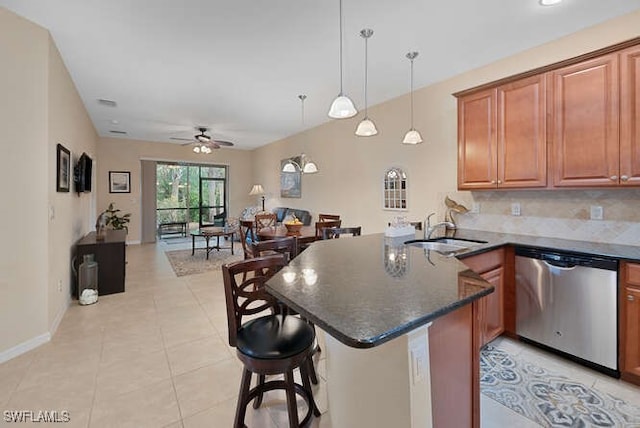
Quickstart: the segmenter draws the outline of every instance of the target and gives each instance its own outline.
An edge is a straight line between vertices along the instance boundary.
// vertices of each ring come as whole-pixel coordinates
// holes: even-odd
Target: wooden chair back
[[[331,221],[340,220],[340,215],[326,214],[319,214],[319,221]]]
[[[223,265],[222,268],[227,312],[229,345],[235,347],[237,342],[237,333],[243,323],[243,317],[250,317],[264,311],[269,311],[270,314],[282,312],[282,308],[277,299],[268,293],[264,287],[265,282],[286,265],[286,258],[282,253],[268,256],[239,261]]]
[[[241,220],[239,229],[240,235],[240,239],[242,244],[244,255],[244,260],[251,258],[253,253],[250,244],[256,241],[256,235],[254,231],[254,221],[248,220]]]
[[[352,236],[361,236],[361,226],[356,227],[347,227],[343,228],[339,227],[327,228],[322,229],[323,236],[322,237],[323,240],[330,239],[335,239],[340,237],[340,235],[349,234]]]
[[[255,242],[251,245],[253,257],[259,257],[269,255],[275,253],[280,253],[285,255],[288,262],[298,255],[298,247],[297,238],[292,236],[281,238],[278,239]]]
[[[277,220],[276,214],[272,213],[259,213],[255,215],[255,222],[256,232],[266,227],[275,227]]]
[[[320,221],[315,223],[316,235],[317,238],[321,239],[322,237],[322,229],[327,228],[336,227],[340,227],[341,225],[341,220],[328,220],[326,221]]]

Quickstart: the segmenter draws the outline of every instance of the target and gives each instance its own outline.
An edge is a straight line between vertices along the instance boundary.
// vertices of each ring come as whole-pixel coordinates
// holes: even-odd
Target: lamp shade
[[[263,188],[262,185],[258,184],[254,184],[252,188],[249,194],[249,195],[253,196],[258,195],[262,195],[265,193]]]
[[[405,144],[418,144],[422,142],[423,141],[421,136],[419,132],[418,131],[414,129],[410,129],[405,135],[403,141],[401,141]]]
[[[341,93],[333,102],[327,115],[332,118],[339,119],[349,118],[354,116],[358,113],[351,99]]]
[[[304,165],[302,172],[306,174],[310,174],[317,173],[318,171],[317,165],[312,161],[307,161]]]
[[[290,173],[294,173],[297,171],[296,167],[292,161],[290,160],[283,166],[282,171],[283,172]]]
[[[355,132],[356,136],[373,136],[378,133],[377,129],[373,121],[365,117],[358,125]]]

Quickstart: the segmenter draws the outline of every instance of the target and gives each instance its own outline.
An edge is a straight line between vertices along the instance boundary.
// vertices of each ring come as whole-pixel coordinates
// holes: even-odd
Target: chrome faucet
[[[439,227],[444,226],[448,229],[456,229],[456,225],[449,221],[445,221],[434,224],[432,227],[430,223],[430,218],[436,214],[432,213],[428,215],[425,221],[424,234],[424,239],[430,239],[433,232]]]

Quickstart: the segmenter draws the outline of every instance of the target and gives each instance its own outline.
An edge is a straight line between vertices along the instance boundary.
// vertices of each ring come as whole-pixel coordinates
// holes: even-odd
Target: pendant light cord
[[[342,18],[342,0],[339,0],[339,17],[340,21],[339,24],[340,32],[339,30],[340,40],[340,58],[339,62],[340,72],[340,95],[343,95],[343,30],[342,25],[343,27]]]
[[[410,86],[411,90],[410,95],[411,125],[411,126],[412,131],[414,129],[414,125],[413,118],[414,120],[413,106],[413,67],[414,59],[412,58],[409,60],[411,61],[410,70]]]
[[[365,73],[364,82],[365,86],[364,95],[365,109],[365,113],[364,115],[365,119],[368,118],[368,100],[367,96],[368,78],[368,37],[370,36],[366,36],[365,39]]]

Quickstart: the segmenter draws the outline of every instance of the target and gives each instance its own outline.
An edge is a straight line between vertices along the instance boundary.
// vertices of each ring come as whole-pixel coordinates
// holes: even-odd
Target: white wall
[[[4,184],[0,193],[1,214],[0,227],[0,327],[0,362],[27,350],[47,340],[56,327],[69,300],[70,290],[70,251],[75,239],[87,232],[87,199],[79,200],[73,193],[56,193],[56,144],[61,143],[73,152],[75,159],[80,151],[93,152],[96,135],[57,50],[46,30],[0,7],[0,140],[0,179]],[[49,207],[55,212],[55,220],[49,220]],[[58,292],[58,280],[63,287]]]

